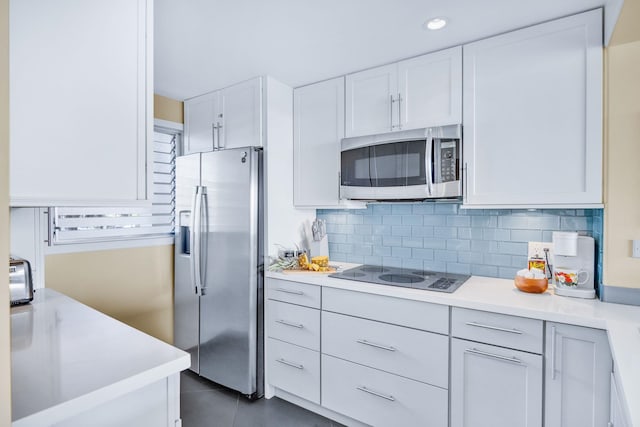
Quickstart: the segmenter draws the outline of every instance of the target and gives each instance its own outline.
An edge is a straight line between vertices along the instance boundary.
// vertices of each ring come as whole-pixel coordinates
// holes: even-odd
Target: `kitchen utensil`
[[[325,220],[316,218],[312,224],[311,230],[312,229],[313,240],[316,241],[321,241],[326,235],[326,222]]]

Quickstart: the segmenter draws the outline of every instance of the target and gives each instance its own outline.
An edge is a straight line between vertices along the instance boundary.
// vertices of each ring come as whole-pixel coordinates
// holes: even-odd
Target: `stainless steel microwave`
[[[455,199],[462,197],[462,139],[461,125],[454,125],[395,132],[369,136],[346,138],[341,141],[341,168],[340,183],[341,197],[356,200],[413,200],[436,199]]]

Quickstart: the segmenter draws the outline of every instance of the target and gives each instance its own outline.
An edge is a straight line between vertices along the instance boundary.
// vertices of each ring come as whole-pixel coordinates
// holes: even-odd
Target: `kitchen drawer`
[[[485,343],[541,354],[543,347],[543,321],[515,316],[500,314],[453,307],[452,312],[452,336]]]
[[[304,307],[277,301],[268,301],[267,312],[267,333],[269,337],[274,338],[304,347],[317,351],[320,351],[320,311],[312,308]]]
[[[268,299],[286,302],[314,308],[320,309],[321,305],[321,290],[320,286],[285,280],[267,278],[266,283],[266,295]]]
[[[409,427],[413,426],[446,427],[448,420],[448,394],[447,390],[436,387],[322,354],[322,406],[368,424],[378,427],[391,426]]]
[[[267,341],[267,358],[266,362],[268,370],[268,380],[271,385],[312,402],[316,404],[320,404],[320,353],[270,338]]]
[[[449,334],[449,306],[441,305],[412,300],[325,287],[322,291],[323,303],[323,310],[350,315],[363,318],[444,334]]]
[[[449,340],[447,336],[437,334],[328,312],[322,312],[322,353],[334,356],[388,372],[448,389]]]

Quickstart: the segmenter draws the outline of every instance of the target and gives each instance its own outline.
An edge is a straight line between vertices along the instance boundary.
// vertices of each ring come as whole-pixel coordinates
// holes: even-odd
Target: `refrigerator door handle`
[[[201,195],[202,187],[197,185],[196,189],[195,204],[195,208],[192,214],[194,218],[194,232],[193,247],[194,251],[192,254],[192,260],[193,262],[192,267],[194,272],[195,280],[196,294],[202,293],[201,261],[201,239],[202,217],[201,213],[202,205],[202,199]]]
[[[200,219],[200,226],[198,231],[200,235],[200,248],[202,261],[200,267],[199,275],[200,279],[201,296],[206,294],[206,284],[208,252],[208,238],[209,224],[207,187],[201,187],[200,196],[200,207],[199,211]]]
[[[198,194],[198,188],[196,185],[194,189],[191,207],[190,218],[189,245],[189,262],[190,270],[191,282],[195,290],[195,293],[198,294],[198,288],[196,274],[196,265],[195,261],[197,252],[195,243],[196,235],[196,213]]]

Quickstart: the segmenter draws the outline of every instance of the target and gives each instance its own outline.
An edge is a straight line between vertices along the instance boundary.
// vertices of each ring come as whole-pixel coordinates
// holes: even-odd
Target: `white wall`
[[[9,170],[9,99],[8,76],[9,65],[8,60],[9,56],[8,49],[8,17],[9,7],[8,0],[0,0],[0,259],[7,261],[9,254],[9,184],[8,180]],[[11,419],[11,393],[10,334],[8,274],[0,275],[0,426],[9,426]]]
[[[316,214],[315,209],[296,209],[293,205],[293,89],[271,78],[267,78],[266,105],[267,118],[266,123],[267,132],[264,158],[265,162],[266,190],[265,224],[267,231],[265,254],[272,256],[277,256],[278,244],[288,247],[294,247],[294,243],[302,247],[308,247],[307,237],[311,224]],[[309,182],[310,189],[314,183]]]

